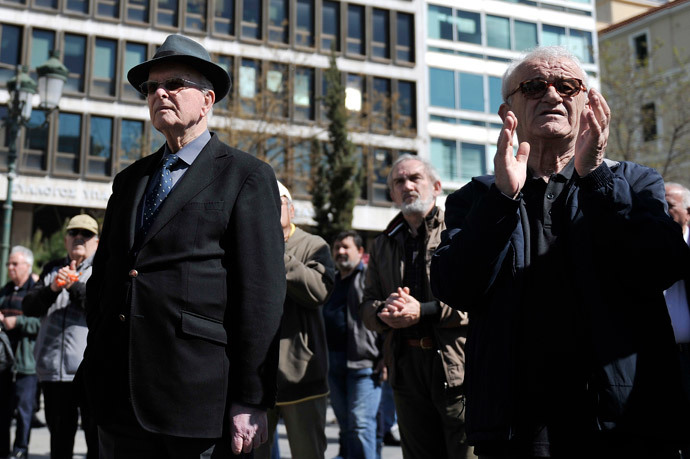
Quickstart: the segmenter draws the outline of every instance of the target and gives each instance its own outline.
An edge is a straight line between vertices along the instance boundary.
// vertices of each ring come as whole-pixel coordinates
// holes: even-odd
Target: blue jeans
[[[340,427],[341,445],[341,455],[348,459],[377,459],[377,415],[381,394],[381,387],[372,368],[354,369],[348,369],[345,352],[331,352],[329,354],[329,379],[331,403]]]

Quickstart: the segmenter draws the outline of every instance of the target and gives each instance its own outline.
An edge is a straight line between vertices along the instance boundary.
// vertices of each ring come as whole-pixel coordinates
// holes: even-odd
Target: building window
[[[454,72],[451,70],[447,70],[434,68],[430,68],[429,71],[430,105],[438,107],[450,108],[452,109],[456,108],[455,98],[455,89]]]
[[[17,66],[20,62],[20,57],[22,46],[22,28],[17,26],[0,23],[0,83],[3,84],[15,76]]]
[[[108,117],[91,116],[90,133],[90,147],[88,153],[86,170],[87,174],[107,177],[111,175],[113,119]]]
[[[92,77],[92,94],[99,96],[115,96],[115,82],[116,76],[115,72],[116,64],[116,56],[117,42],[113,40],[97,38],[95,42],[95,49],[93,58]]]
[[[289,4],[287,0],[270,0],[269,9],[268,38],[270,42],[287,44],[289,41],[289,22],[288,18]]]
[[[314,41],[315,33],[314,6],[314,0],[297,0],[296,18],[297,24],[295,32],[295,43],[297,46],[313,48],[315,43]]]
[[[285,140],[276,136],[272,136],[265,139],[264,145],[263,158],[268,164],[272,166],[279,181],[290,184],[288,174],[286,161]]]
[[[164,27],[177,28],[178,26],[178,0],[158,0],[156,14],[157,25]]]
[[[36,171],[44,171],[47,169],[48,143],[48,138],[49,128],[46,122],[46,115],[44,111],[36,109],[32,111],[28,125],[25,131],[25,135],[24,150],[22,155],[24,168]]]
[[[127,78],[127,74],[131,68],[145,61],[146,61],[147,47],[145,44],[126,42],[125,48],[123,69],[121,84],[121,97],[128,99],[144,100],[144,96],[130,84]]]
[[[235,34],[234,22],[235,14],[235,0],[215,0],[214,27],[214,31],[220,34],[234,36]]]
[[[266,75],[265,88],[269,91],[264,93],[264,101],[266,105],[265,112],[269,118],[287,118],[288,114],[288,108],[287,83],[289,74],[287,64],[270,63]]]
[[[40,66],[48,60],[50,56],[50,52],[55,49],[55,33],[51,31],[39,29],[32,30],[30,62],[31,75],[36,81],[37,77],[35,71],[36,68]]]
[[[257,40],[261,40],[261,21],[262,7],[261,9],[262,2],[255,0],[243,0],[241,32],[243,38],[247,38]]]
[[[364,10],[364,6],[349,4],[348,7],[347,30],[347,53],[361,56],[365,55],[365,43]]]
[[[314,120],[315,116],[314,87],[315,76],[314,68],[302,67],[297,67],[295,70],[293,97],[294,111],[294,119],[300,121]]]
[[[57,0],[34,0],[34,4],[37,8],[56,9],[57,9],[58,4]]]
[[[322,19],[321,42],[321,50],[329,52],[333,49],[336,51],[340,51],[340,44],[339,40],[340,36],[340,4],[337,2],[324,0],[322,7]]]
[[[482,175],[486,173],[485,149],[484,145],[461,142],[459,146],[457,141],[447,139],[431,138],[431,161],[434,166],[439,172],[442,181],[448,181],[452,182],[463,181],[467,181],[476,176]]]
[[[390,79],[374,77],[373,80],[372,102],[371,106],[372,110],[372,129],[376,131],[390,131],[392,127],[392,115],[391,110],[392,106],[391,81]]]
[[[126,10],[127,20],[132,22],[143,23],[149,23],[149,13],[150,7],[149,0],[127,0],[126,5]]]
[[[231,56],[220,55],[222,56],[217,56],[216,61],[219,66],[226,70],[232,82],[233,79],[234,58]],[[233,92],[231,87],[228,95],[220,102],[216,104],[216,107],[227,110],[231,110],[233,97],[232,96]]]
[[[428,37],[434,39],[438,39],[453,40],[453,11],[451,8],[434,5],[428,5]]]
[[[569,29],[569,50],[584,63],[594,63],[593,54],[592,35],[590,32],[573,29]]]
[[[491,76],[488,77],[489,83],[489,113],[498,113],[500,106],[503,102],[502,93],[502,78]]]
[[[641,112],[642,118],[642,127],[643,139],[645,142],[652,141],[657,139],[657,123],[655,105],[654,103],[649,103],[642,106]]]
[[[549,25],[544,24],[542,27],[542,46],[566,46],[566,35],[565,28]]]
[[[457,19],[456,21],[457,25],[457,33],[458,41],[476,44],[481,44],[482,37],[481,18],[479,13],[460,11],[456,11]]]
[[[457,143],[455,140],[432,138],[431,141],[431,149],[430,151],[432,164],[440,174],[442,181],[457,181],[457,151],[456,153]]]
[[[530,49],[536,47],[538,43],[537,29],[537,25],[533,23],[516,20],[514,22],[515,46],[515,50],[521,51]]]
[[[82,115],[71,113],[60,112],[58,118],[58,136],[57,149],[55,161],[55,168],[57,172],[75,174],[79,173],[79,164],[81,148],[82,132]]]
[[[398,12],[396,15],[397,40],[396,41],[396,59],[400,62],[414,62],[414,39],[415,35],[414,28],[414,16],[411,14]]]
[[[63,62],[69,71],[67,80],[64,89],[69,92],[83,93],[85,90],[85,61],[86,37],[81,35],[64,34],[64,55]]]
[[[459,84],[460,108],[464,110],[468,110],[484,112],[484,90],[483,83],[484,77],[483,75],[463,73],[459,73]]]
[[[390,57],[390,14],[388,10],[377,9],[373,9],[372,26],[372,58],[389,59]]]
[[[362,75],[354,74],[348,74],[347,76],[345,92],[345,105],[350,113],[348,123],[351,128],[361,129],[361,122],[364,116],[364,109],[365,80]]]
[[[296,196],[308,197],[310,193],[311,177],[312,151],[312,140],[304,140],[296,143],[292,149],[292,194]]]
[[[239,94],[241,111],[247,114],[255,114],[257,110],[258,89],[260,68],[259,61],[250,59],[242,59],[239,71]]]
[[[96,0],[96,15],[101,17],[110,18],[115,18],[115,19],[120,17],[119,12],[119,7],[120,5],[119,0]]]
[[[398,85],[396,109],[397,119],[398,123],[397,127],[398,131],[405,133],[414,131],[416,128],[416,91],[415,82],[411,81],[398,81]]]
[[[145,125],[144,121],[123,119],[121,123],[118,160],[119,160],[118,172],[125,168],[130,164],[144,156],[146,143],[145,138]]]
[[[488,15],[486,17],[487,42],[487,46],[504,49],[511,49],[510,24],[510,18]]]
[[[648,38],[646,33],[635,36],[633,39],[634,48],[636,60],[636,65],[639,67],[646,67],[647,65],[649,55],[648,42]]]
[[[485,146],[483,145],[462,142],[461,145],[460,170],[460,178],[464,181],[469,181],[473,177],[486,174],[485,153]]]
[[[85,15],[89,13],[89,0],[66,0],[65,5],[66,10],[72,13],[77,13]]]
[[[373,170],[372,197],[374,202],[388,203],[392,202],[388,191],[387,178],[390,172],[393,161],[393,154],[391,150],[380,148],[374,148],[372,154]]]
[[[207,23],[207,0],[186,0],[185,27],[186,30],[202,32],[206,31]]]

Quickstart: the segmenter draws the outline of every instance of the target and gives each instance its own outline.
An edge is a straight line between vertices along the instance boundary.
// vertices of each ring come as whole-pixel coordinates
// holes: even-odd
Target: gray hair
[[[686,209],[690,208],[690,190],[686,187],[678,183],[674,182],[666,182],[665,185],[666,189],[671,188],[676,188],[680,191],[682,200],[682,204]]]
[[[508,96],[515,88],[512,80],[514,72],[524,63],[539,60],[569,60],[573,62],[581,72],[584,77],[583,85],[588,88],[587,73],[582,66],[580,59],[567,49],[561,46],[545,46],[534,48],[511,62],[503,75],[502,84],[502,95],[504,102],[509,103]]]
[[[17,253],[24,255],[25,261],[30,265],[28,266],[33,267],[34,260],[34,256],[32,251],[29,249],[23,246],[17,245],[12,248],[10,252],[10,255]]]
[[[397,158],[391,166],[389,173],[387,177],[387,185],[389,190],[392,189],[392,175],[393,171],[397,165],[404,161],[410,160],[414,160],[420,162],[424,167],[425,172],[430,180],[434,183],[441,180],[440,176],[432,164],[427,160],[416,155],[408,153],[404,153]]]

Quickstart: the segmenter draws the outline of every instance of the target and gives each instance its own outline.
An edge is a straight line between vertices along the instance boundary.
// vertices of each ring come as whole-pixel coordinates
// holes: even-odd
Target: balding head
[[[665,185],[666,193],[666,198],[669,208],[669,214],[683,229],[685,231],[690,221],[690,190],[684,186],[677,183],[670,182]]]

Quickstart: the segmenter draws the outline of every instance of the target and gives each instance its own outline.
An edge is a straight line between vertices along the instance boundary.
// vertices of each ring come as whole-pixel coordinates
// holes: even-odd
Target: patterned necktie
[[[155,182],[150,191],[147,195],[145,201],[142,229],[143,233],[147,233],[153,221],[159,207],[171,190],[173,184],[171,174],[171,169],[177,162],[180,158],[175,154],[171,154],[166,156],[162,167],[155,178]]]

